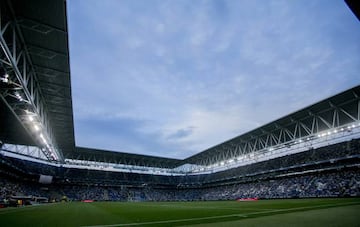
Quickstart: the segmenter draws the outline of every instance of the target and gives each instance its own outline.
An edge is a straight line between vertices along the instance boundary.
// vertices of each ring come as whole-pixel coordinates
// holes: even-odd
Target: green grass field
[[[8,208],[0,209],[0,225],[3,226],[360,226],[360,198],[350,198],[348,199],[308,199],[286,200],[262,200],[254,202],[240,202],[232,201],[210,202],[107,202],[82,203],[78,202],[41,205],[16,208]]]

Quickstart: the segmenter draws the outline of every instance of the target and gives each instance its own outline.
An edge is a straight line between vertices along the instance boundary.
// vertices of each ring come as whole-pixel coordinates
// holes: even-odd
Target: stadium
[[[71,85],[66,0],[9,1],[0,0],[1,29],[0,95],[0,222],[2,226],[237,226],[359,226],[360,194],[360,86],[353,87],[275,120],[183,159],[171,158],[104,150],[77,146],[75,142],[72,91]],[[355,7],[348,2],[349,9]]]

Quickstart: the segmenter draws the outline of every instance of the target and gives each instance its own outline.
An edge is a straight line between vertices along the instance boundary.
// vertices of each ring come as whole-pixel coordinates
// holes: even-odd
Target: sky
[[[360,84],[360,23],[344,2],[340,0],[289,1],[285,0],[196,0],[71,0],[67,2],[72,90],[76,146],[81,146],[123,152],[182,159],[190,156],[343,91]]]

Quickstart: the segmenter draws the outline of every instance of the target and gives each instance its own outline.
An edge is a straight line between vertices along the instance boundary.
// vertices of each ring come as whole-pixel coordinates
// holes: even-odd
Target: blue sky
[[[72,0],[68,2],[68,18],[72,90],[76,145],[125,152],[177,158],[185,158],[201,151],[342,91],[358,85],[360,81],[360,23],[343,1],[329,0],[316,1],[212,0],[203,1],[183,0],[103,0]]]

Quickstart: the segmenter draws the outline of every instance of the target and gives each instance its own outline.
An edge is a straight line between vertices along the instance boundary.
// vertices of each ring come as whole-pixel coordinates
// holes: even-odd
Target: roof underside
[[[95,149],[90,148],[76,147],[76,151],[68,155],[67,158],[72,159],[84,160],[91,161],[116,163],[120,164],[140,166],[154,167],[165,168],[175,168],[182,164],[182,160],[144,155],[110,151]]]
[[[59,149],[65,153],[73,150],[75,145],[74,134],[72,104],[70,74],[67,24],[66,9],[66,2],[62,0],[38,0],[34,1],[20,0],[13,0],[9,1],[2,1],[2,20],[15,21],[19,29],[25,43],[26,48],[32,62],[33,67],[36,73],[36,78],[40,87],[40,91],[48,114],[50,125],[53,131]],[[14,117],[6,111],[3,102],[1,109],[5,116],[1,119],[2,123],[7,122],[6,128],[1,127],[1,141],[22,144],[34,145],[33,139],[25,133],[15,133],[12,139],[6,136],[13,128],[19,128],[18,123]]]

